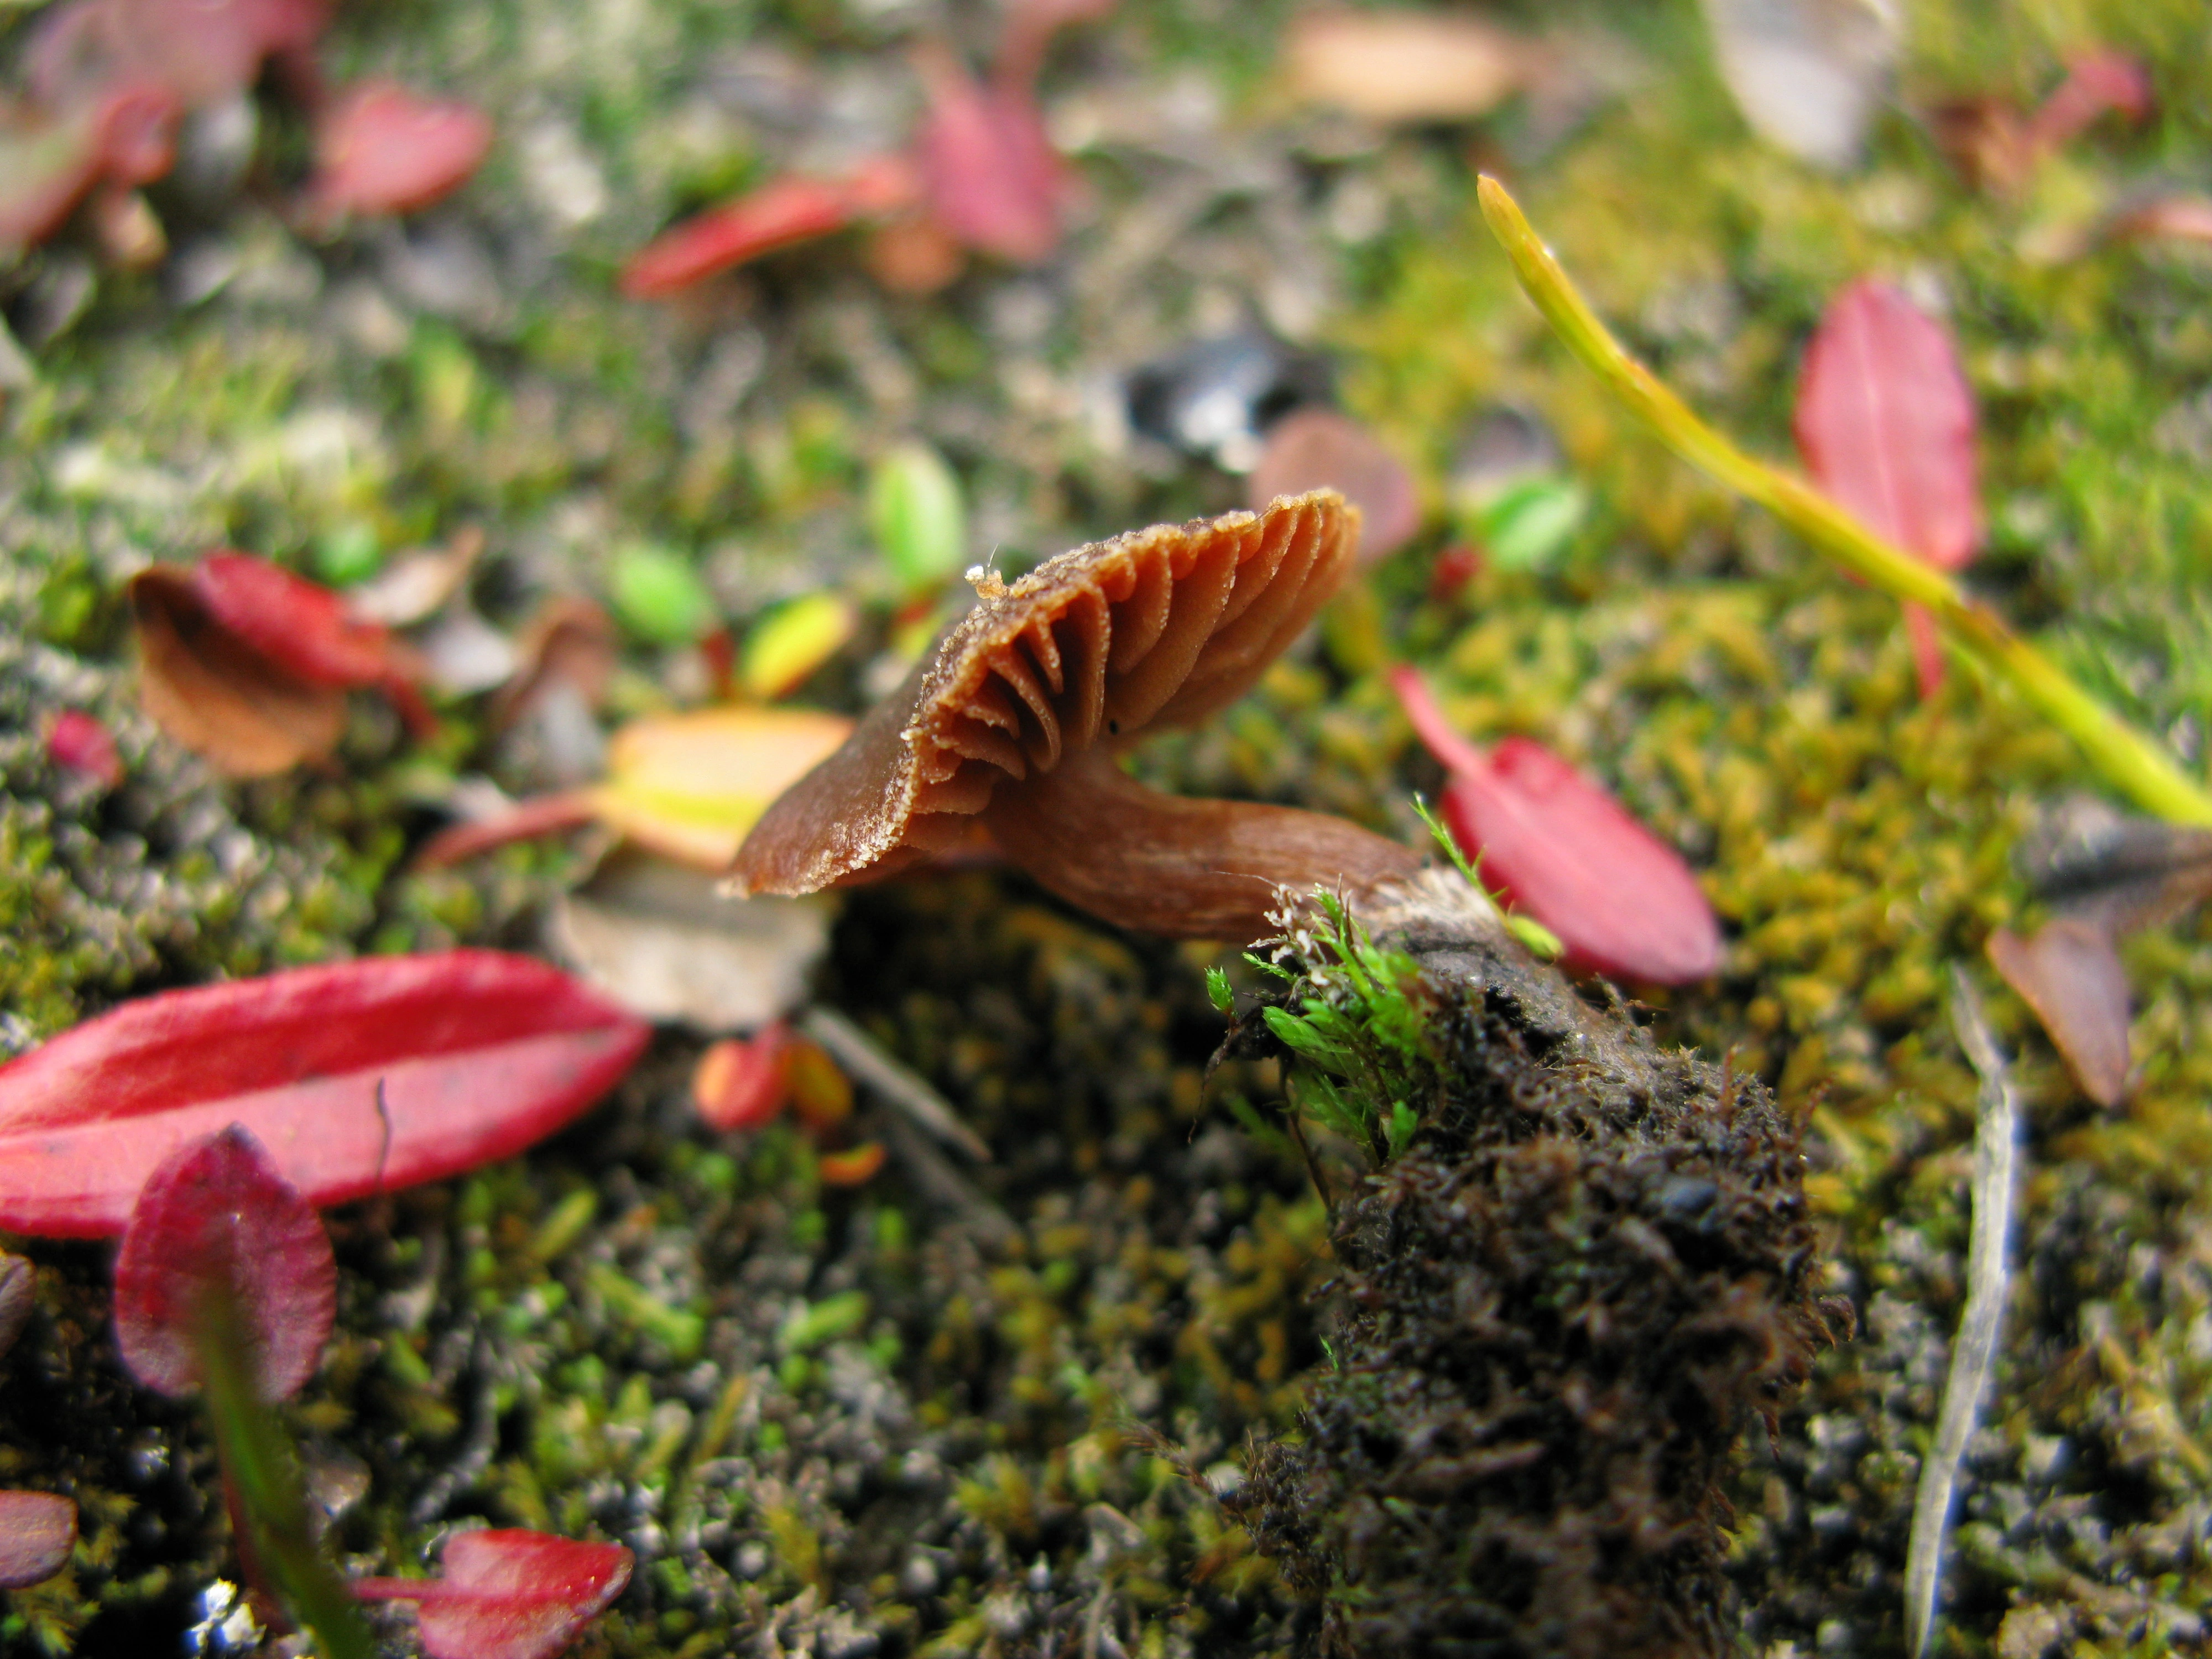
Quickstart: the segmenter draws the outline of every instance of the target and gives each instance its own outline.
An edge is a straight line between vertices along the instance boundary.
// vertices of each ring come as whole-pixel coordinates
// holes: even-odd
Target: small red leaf
[[[1048,256],[1060,240],[1060,207],[1070,186],[1065,167],[1045,131],[1042,113],[1026,87],[1017,84],[983,85],[941,46],[916,54],[930,104],[917,143],[925,188],[933,214],[959,241],[1017,264],[1033,264]]]
[[[914,197],[912,170],[901,158],[883,158],[842,181],[791,175],[680,222],[629,258],[619,278],[620,291],[634,298],[662,298],[771,251],[830,234],[858,221],[893,210]]]
[[[329,755],[343,735],[346,716],[344,693],[340,687],[305,682],[266,659],[212,619],[190,574],[177,567],[157,564],[138,573],[126,586],[139,636],[141,699],[147,711],[169,736],[233,777],[264,776]]]
[[[519,1528],[466,1532],[453,1538],[445,1549],[443,1577],[426,1580],[379,1577],[355,1581],[355,1595],[367,1601],[405,1600],[417,1602],[419,1637],[428,1659],[550,1659],[619,1595],[629,1578],[634,1557],[622,1546],[576,1541]]]
[[[789,1066],[793,1040],[789,1026],[781,1020],[770,1024],[748,1040],[726,1039],[714,1042],[703,1052],[692,1076],[693,1100],[702,1118],[715,1128],[727,1131],[756,1130],[774,1120],[789,1097]]]
[[[1802,453],[1819,487],[1881,534],[1941,568],[1956,570],[1972,560],[1981,533],[1975,451],[1976,410],[1947,331],[1893,288],[1863,279],[1846,287],[1831,303],[1808,349],[1797,391],[1794,424]]]
[[[2025,939],[2002,927],[1988,939],[1988,954],[2002,977],[2031,1007],[2085,1095],[2107,1109],[2118,1106],[2125,1097],[2130,1067],[2129,988],[2109,930],[2094,919],[2060,916]]]
[[[1801,452],[1819,487],[1878,532],[1942,569],[1960,569],[1974,557],[1981,535],[1976,460],[1974,405],[1947,332],[1897,290],[1869,279],[1850,284],[1832,300],[1808,349],[1797,392],[1794,424]],[[1923,696],[1932,695],[1942,680],[1942,661],[1932,617],[1907,608]]]
[[[120,1231],[145,1179],[174,1149],[237,1121],[258,1137],[281,1171],[319,1207],[442,1177],[510,1155],[566,1124],[620,1079],[645,1045],[650,1028],[553,968],[529,957],[469,949],[426,956],[376,957],[156,995],[125,1005],[0,1069],[0,1227],[40,1236],[100,1236]]]
[[[1401,668],[1393,682],[1419,735],[1451,773],[1440,805],[1444,822],[1486,884],[1559,938],[1571,967],[1662,984],[1684,984],[1710,976],[1721,966],[1722,943],[1717,921],[1694,876],[1680,855],[1630,816],[1606,790],[1541,744],[1517,736],[1503,740],[1487,757],[1452,732],[1413,670]]]
[[[131,79],[112,86],[58,115],[0,102],[0,249],[39,243],[60,228],[88,191],[104,177],[130,186],[162,175],[172,163],[179,107],[173,97],[156,82]]]
[[[125,1365],[141,1382],[172,1397],[191,1394],[200,1383],[199,1343],[205,1340],[209,1310],[219,1297],[232,1300],[252,1353],[248,1364],[258,1396],[270,1402],[289,1397],[313,1375],[334,1322],[337,1271],[329,1238],[313,1208],[282,1176],[253,1135],[234,1123],[217,1133],[178,1148],[149,1176],[134,1206],[115,1261],[115,1310],[118,1342]]]
[[[112,735],[97,718],[81,710],[67,709],[55,714],[46,732],[47,757],[58,766],[97,781],[104,787],[112,789],[123,782],[125,769]]]
[[[375,79],[353,88],[320,118],[316,127],[317,171],[309,190],[318,205],[339,212],[387,214],[411,212],[443,198],[472,176],[489,149],[494,135],[490,121],[479,109],[462,101],[423,100],[397,82]]]
[[[419,662],[386,627],[355,617],[343,595],[251,555],[221,550],[204,557],[191,570],[193,589],[215,623],[275,665],[311,684],[380,689],[393,696],[412,723],[428,719],[414,686],[422,672]]]
[[[77,1508],[72,1500],[60,1495],[31,1491],[0,1490],[0,1589],[18,1590],[56,1576],[68,1564],[78,1532]]]
[[[2139,60],[2119,52],[2103,50],[2083,53],[2069,61],[2068,76],[2028,123],[2028,143],[2033,154],[2046,155],[2069,143],[2107,112],[2117,112],[2130,123],[2140,123],[2150,114],[2154,93],[2148,70]]]
[[[23,54],[25,76],[34,97],[51,106],[63,106],[125,75],[156,78],[186,107],[211,105],[252,87],[270,57],[303,58],[328,20],[324,0],[75,0],[51,9],[41,17]]]

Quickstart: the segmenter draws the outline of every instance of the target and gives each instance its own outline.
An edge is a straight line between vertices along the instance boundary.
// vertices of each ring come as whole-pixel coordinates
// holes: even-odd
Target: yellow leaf
[[[617,732],[610,744],[608,777],[589,793],[593,809],[610,827],[660,855],[713,872],[731,864],[744,837],[770,802],[842,744],[852,727],[849,719],[818,711],[791,708],[717,708],[635,720]]]
[[[776,608],[752,628],[744,642],[738,671],[739,684],[748,696],[771,702],[797,689],[851,639],[858,626],[859,614],[852,602],[839,593],[818,592],[796,599]]]

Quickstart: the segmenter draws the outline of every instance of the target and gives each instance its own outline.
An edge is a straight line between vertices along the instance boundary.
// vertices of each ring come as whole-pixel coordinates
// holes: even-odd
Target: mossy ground
[[[1318,641],[1215,726],[1147,761],[1164,779],[1322,805],[1415,833],[1407,801],[1433,785],[1376,671],[1408,654],[1476,737],[1525,731],[1578,758],[1697,860],[1732,939],[1724,974],[1709,988],[1653,1000],[1665,1041],[1730,1055],[1810,1121],[1808,1180],[1862,1334],[1823,1361],[1775,1448],[1753,1434],[1738,1494],[1734,1571],[1757,1647],[1883,1655],[1901,1650],[1900,1571],[1917,1463],[1960,1299],[1972,1082],[1945,1034],[1942,988],[2023,904],[2009,850],[2039,801],[2090,781],[2063,743],[2002,696],[1954,676],[1923,704],[1889,603],[1843,583],[1667,458],[1544,338],[1472,204],[1478,164],[1504,163],[1538,226],[1595,301],[1710,416],[1755,449],[1784,455],[1796,354],[1826,295],[1877,270],[1945,307],[1981,402],[1989,549],[1973,580],[2083,677],[2201,769],[2212,697],[2212,268],[2185,250],[2053,255],[2113,191],[2212,170],[2212,32],[2196,0],[1913,7],[1902,76],[1907,102],[1993,89],[2031,99],[2099,42],[2142,52],[2161,99],[2141,131],[2100,128],[2016,204],[1971,195],[1893,112],[1863,172],[1809,174],[1744,132],[1684,3],[1591,8],[1642,66],[1626,98],[1541,150],[1511,116],[1474,133],[1352,137],[1290,113],[1267,83],[1277,8],[1135,0],[1057,58],[1049,88],[1092,191],[1065,257],[1042,274],[975,273],[932,301],[885,299],[848,243],[795,252],[671,313],[622,302],[611,272],[672,212],[746,179],[896,138],[915,100],[896,48],[923,27],[977,42],[990,20],[966,7],[525,1],[347,10],[331,39],[335,67],[390,71],[477,100],[502,141],[468,192],[407,230],[299,243],[256,198],[157,194],[175,257],[164,271],[100,278],[88,306],[36,346],[37,383],[8,394],[0,443],[0,1042],[17,1051],[127,994],[364,950],[536,945],[547,896],[572,872],[557,849],[515,849],[456,873],[407,873],[404,858],[458,773],[531,781],[465,708],[427,753],[368,702],[333,769],[277,784],[225,786],[136,712],[119,583],[218,540],[307,564],[325,538],[368,528],[386,549],[482,526],[492,554],[478,599],[512,624],[545,592],[599,590],[611,548],[632,539],[693,556],[733,617],[791,592],[888,594],[863,520],[867,458],[918,432],[949,455],[970,491],[978,554],[1041,555],[1235,500],[1235,481],[1115,447],[1091,418],[1114,374],[1194,334],[1256,313],[1338,349],[1346,401],[1419,461],[1440,501],[1460,434],[1499,401],[1542,411],[1563,439],[1594,510],[1562,567],[1542,578],[1497,574],[1448,603],[1421,598],[1437,532],[1346,598]],[[1192,957],[1073,921],[1009,880],[963,875],[857,898],[823,993],[939,1083],[997,1153],[965,1196],[904,1160],[859,1194],[825,1192],[801,1141],[723,1143],[691,1122],[683,1085],[696,1043],[672,1035],[607,1107],[531,1157],[334,1219],[347,1285],[339,1340],[298,1416],[338,1540],[368,1571],[422,1570],[443,1527],[471,1520],[590,1529],[629,1542],[636,1583],[580,1650],[717,1654],[745,1641],[771,1653],[1268,1652],[1292,1640],[1304,1615],[1242,1532],[1121,1425],[1149,1425],[1226,1487],[1247,1431],[1284,1431],[1318,1357],[1327,1218],[1289,1150],[1236,1126],[1231,1094],[1265,1106],[1269,1079],[1201,1082],[1218,1024]],[[1946,1607],[1948,1640],[2010,1659],[2059,1650],[2155,1653],[2199,1641],[2212,1593],[2212,939],[2201,922],[2130,947],[2142,1077],[2124,1111],[2094,1114],[2075,1094],[2022,1009],[1996,1000],[2031,1123],[2018,1267],[1996,1389],[1970,1456]],[[195,1418],[129,1389],[104,1324],[104,1254],[28,1246],[43,1269],[40,1316],[0,1377],[0,1476],[72,1492],[86,1542],[69,1575],[11,1599],[0,1640],[27,1651],[141,1654],[203,1620],[232,1568]],[[118,733],[131,780],[106,799],[52,770],[39,722],[84,707]],[[62,316],[83,257],[66,247],[10,277],[12,316]],[[635,652],[614,698],[625,711],[665,699],[685,665]],[[853,701],[865,652],[833,665],[811,695]]]

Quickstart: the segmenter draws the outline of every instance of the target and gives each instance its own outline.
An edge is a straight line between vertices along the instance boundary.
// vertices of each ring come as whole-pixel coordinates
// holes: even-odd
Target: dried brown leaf
[[[2126,979],[2110,933],[2093,919],[2061,915],[2025,939],[2002,927],[1990,936],[1987,951],[2002,976],[2028,1003],[2085,1094],[2102,1106],[2114,1108],[2125,1097],[2129,1069],[2129,1001]]]
[[[281,773],[305,761],[325,758],[335,749],[344,730],[346,707],[343,688],[306,683],[278,666],[216,623],[199,598],[188,571],[157,564],[132,579],[128,590],[141,641],[141,698],[148,712],[169,735],[231,776],[249,777]]]

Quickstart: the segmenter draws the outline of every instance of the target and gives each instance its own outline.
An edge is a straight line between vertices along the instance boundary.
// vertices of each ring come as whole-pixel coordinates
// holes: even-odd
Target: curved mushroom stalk
[[[1170,797],[1126,777],[1104,753],[1095,750],[1070,757],[1056,769],[996,789],[984,815],[992,836],[1006,856],[1060,897],[1115,925],[1170,937],[1251,941],[1276,931],[1268,919],[1280,886],[1304,894],[1317,885],[1341,889],[1353,900],[1381,883],[1407,881],[1424,862],[1413,850],[1347,821],[1318,813],[1267,804]]]
[[[1319,490],[1212,520],[1149,528],[1060,554],[1012,585],[981,580],[977,604],[900,688],[859,722],[848,741],[771,805],[739,850],[731,879],[738,892],[796,894],[877,876],[962,844],[980,819],[1006,853],[1064,899],[1120,926],[1173,936],[1251,940],[1268,935],[1278,888],[1340,887],[1357,900],[1421,868],[1417,854],[1346,821],[1274,805],[1166,798],[1123,778],[1110,758],[1158,727],[1198,722],[1239,697],[1311,620],[1349,568],[1359,514],[1334,490]]]

